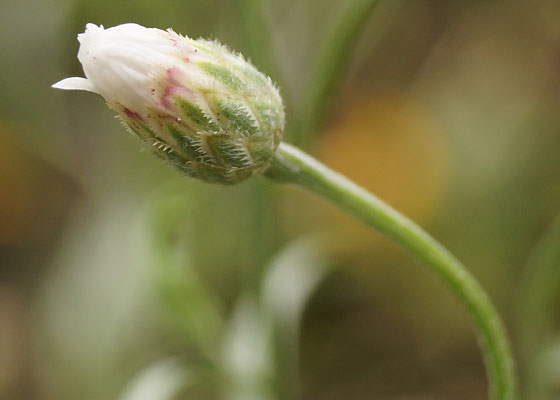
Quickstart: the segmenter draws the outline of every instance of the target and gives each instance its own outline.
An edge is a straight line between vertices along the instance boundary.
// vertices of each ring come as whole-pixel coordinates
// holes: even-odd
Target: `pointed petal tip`
[[[63,90],[82,90],[97,93],[97,92],[92,84],[88,79],[79,77],[70,77],[57,82],[50,86],[53,88]]]

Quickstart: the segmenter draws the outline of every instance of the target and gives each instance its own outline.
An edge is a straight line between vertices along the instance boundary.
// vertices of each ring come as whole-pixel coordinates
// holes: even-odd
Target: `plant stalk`
[[[444,280],[465,306],[474,321],[488,376],[490,398],[494,400],[514,400],[518,397],[514,362],[510,346],[502,320],[485,291],[467,269],[446,249],[417,225],[375,196],[340,174],[331,170],[310,156],[296,148],[285,143],[281,143],[271,164],[265,175],[277,182],[295,184],[322,197],[386,236],[423,261],[440,277]]]

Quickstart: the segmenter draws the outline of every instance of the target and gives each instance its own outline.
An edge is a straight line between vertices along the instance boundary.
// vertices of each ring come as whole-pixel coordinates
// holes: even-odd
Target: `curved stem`
[[[341,175],[331,170],[310,156],[290,145],[281,142],[270,168],[264,173],[275,181],[295,184],[319,195],[391,239],[427,264],[438,275],[446,282],[463,303],[473,318],[478,334],[490,383],[489,391],[493,400],[512,400],[516,398],[516,384],[514,363],[508,339],[502,322],[490,299],[477,281],[461,263],[447,250],[417,225],[373,195]]]
[[[311,75],[309,87],[306,91],[307,95],[303,108],[304,114],[295,139],[298,145],[306,147],[311,143],[322,121],[332,93],[338,83],[342,72],[348,64],[350,59],[349,55],[357,38],[367,19],[380,0],[352,0],[345,8],[332,31],[324,42],[324,46],[319,55],[315,69]]]

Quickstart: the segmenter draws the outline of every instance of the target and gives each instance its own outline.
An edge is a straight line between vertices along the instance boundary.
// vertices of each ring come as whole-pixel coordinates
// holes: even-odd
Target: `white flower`
[[[52,86],[57,89],[90,91],[102,95],[108,104],[139,137],[151,145],[158,156],[169,161],[186,174],[212,182],[234,183],[266,168],[280,140],[284,126],[284,115],[281,97],[272,82],[239,55],[232,53],[218,43],[204,40],[193,40],[169,30],[165,31],[129,23],[106,29],[88,23],[85,32],[78,35],[80,46],[78,57],[87,78],[75,77],[64,79]]]

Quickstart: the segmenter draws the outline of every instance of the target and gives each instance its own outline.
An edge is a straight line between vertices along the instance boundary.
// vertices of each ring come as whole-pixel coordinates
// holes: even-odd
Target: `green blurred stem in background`
[[[525,366],[521,371],[526,392],[529,396],[542,388],[535,388],[534,378],[530,376],[534,369],[539,355],[554,340],[558,333],[555,329],[555,324],[557,316],[556,303],[560,286],[560,216],[558,216],[547,231],[539,241],[530,255],[526,270],[519,289],[517,312],[518,319],[517,324],[521,365]]]
[[[323,47],[316,62],[316,66],[309,80],[309,86],[305,92],[307,94],[304,100],[302,119],[296,133],[295,142],[299,147],[306,148],[313,143],[321,124],[324,120],[324,115],[330,100],[343,72],[349,63],[350,59],[349,55],[355,44],[357,38],[369,16],[379,2],[378,0],[352,0],[340,14],[332,31],[328,34]]]
[[[266,69],[270,71],[271,67],[271,45],[269,31],[263,13],[263,0],[238,0],[238,8],[240,12],[240,17],[242,21],[241,27],[244,40],[248,49],[248,53],[253,63],[261,70]]]
[[[274,225],[273,211],[276,207],[272,188],[262,181],[254,180],[249,190],[248,200],[252,203],[248,209],[251,209],[248,233],[252,237],[246,242],[251,244],[251,250],[246,252],[247,258],[244,262],[245,267],[242,282],[246,291],[258,292],[259,284],[265,269],[269,255],[274,251],[274,238],[271,232],[275,232],[279,229]],[[253,63],[261,69],[269,70],[269,74],[275,72],[270,34],[264,14],[265,0],[237,0],[237,6],[242,23],[241,25],[244,42],[247,47],[247,52]]]
[[[417,225],[373,195],[341,175],[331,170],[310,156],[290,145],[281,142],[271,165],[265,174],[274,181],[297,185],[321,196],[391,239],[422,260],[447,283],[464,304],[474,320],[477,329],[490,383],[489,392],[492,400],[513,400],[517,398],[517,390],[514,361],[508,339],[502,321],[492,303],[482,287],[463,265],[447,250]]]
[[[524,276],[521,283],[518,299],[519,332],[523,359],[531,358],[539,350],[534,347],[542,346],[544,342],[553,338],[555,334],[553,326],[556,318],[555,303],[560,285],[560,216],[555,220],[531,253]]]

